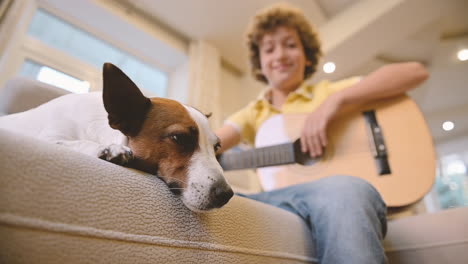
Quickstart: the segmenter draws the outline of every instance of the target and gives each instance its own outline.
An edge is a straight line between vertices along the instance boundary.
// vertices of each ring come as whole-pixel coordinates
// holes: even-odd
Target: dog
[[[9,130],[65,146],[74,150],[120,165],[136,169],[156,175],[165,182],[173,193],[181,198],[186,207],[195,212],[203,212],[224,206],[234,194],[223,175],[223,171],[216,158],[215,154],[220,145],[219,140],[210,128],[207,117],[196,109],[173,100],[162,98],[147,98],[127,75],[112,63],[104,63],[103,68],[103,91],[84,94],[69,94],[57,98],[28,111],[0,117],[0,127]]]

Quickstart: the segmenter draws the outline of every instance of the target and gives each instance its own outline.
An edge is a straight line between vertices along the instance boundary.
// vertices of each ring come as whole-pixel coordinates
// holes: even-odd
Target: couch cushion
[[[163,182],[154,176],[125,168],[59,146],[0,130],[0,252],[0,262],[5,263],[239,263],[314,263],[313,245],[307,227],[300,218],[286,211],[236,196],[222,209],[200,215],[189,211],[178,198],[174,197]]]
[[[388,232],[385,242],[385,247],[390,263],[432,263],[436,264],[441,263],[468,263],[468,230],[466,226],[468,223],[468,207],[463,207],[430,214],[425,214],[394,220],[389,223]]]
[[[26,77],[18,77],[8,81],[4,87],[0,91],[0,115],[12,114],[15,113],[25,111],[38,106],[59,96],[70,93],[63,89],[40,82]]]

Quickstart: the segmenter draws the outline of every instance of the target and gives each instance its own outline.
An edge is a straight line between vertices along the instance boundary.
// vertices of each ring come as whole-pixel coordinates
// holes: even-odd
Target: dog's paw
[[[112,145],[102,147],[102,148],[98,153],[98,157],[101,159],[120,165],[125,165],[134,158],[133,153],[129,147],[121,145],[116,144],[112,144]]]

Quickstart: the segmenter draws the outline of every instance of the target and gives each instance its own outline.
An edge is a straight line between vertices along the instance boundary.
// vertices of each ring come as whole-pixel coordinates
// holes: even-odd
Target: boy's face
[[[291,91],[297,88],[304,80],[304,72],[306,64],[306,59],[303,46],[299,36],[296,30],[289,27],[281,26],[272,32],[264,35],[260,42],[259,49],[260,53],[261,71],[268,81],[269,85],[274,88],[278,88],[287,91]]]

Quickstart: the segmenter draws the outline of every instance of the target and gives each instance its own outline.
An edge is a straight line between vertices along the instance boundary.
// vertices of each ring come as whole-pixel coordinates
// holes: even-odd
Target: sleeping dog
[[[103,91],[84,94],[71,94],[62,96],[29,111],[0,117],[0,128],[31,136],[68,147],[80,152],[118,164],[147,172],[158,176],[168,185],[172,192],[180,196],[184,204],[193,211],[199,212],[221,207],[228,202],[233,195],[233,191],[224,178],[222,170],[214,154],[219,146],[219,140],[210,128],[206,116],[197,110],[169,99],[145,97],[134,83],[118,67],[106,62],[103,66]]]

